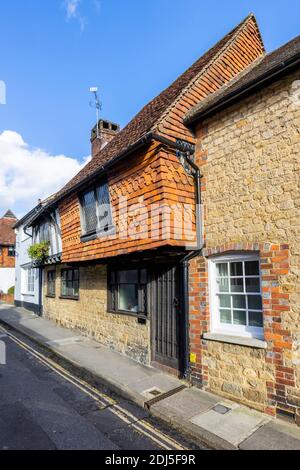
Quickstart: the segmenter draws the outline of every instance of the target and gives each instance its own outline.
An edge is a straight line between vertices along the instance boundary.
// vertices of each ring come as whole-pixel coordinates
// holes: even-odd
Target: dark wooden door
[[[175,369],[179,370],[180,347],[179,336],[180,304],[179,295],[179,271],[177,266],[160,266],[153,274],[151,300],[152,338],[152,360],[159,363]]]

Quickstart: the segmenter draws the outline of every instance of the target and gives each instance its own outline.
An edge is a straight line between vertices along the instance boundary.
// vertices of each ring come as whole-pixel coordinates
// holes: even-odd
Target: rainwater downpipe
[[[153,134],[153,138],[180,151],[181,155],[189,166],[193,175],[195,187],[196,217],[196,246],[189,249],[189,253],[180,260],[182,279],[182,306],[180,327],[181,335],[181,362],[180,366],[182,377],[187,380],[190,378],[190,356],[189,333],[189,264],[191,260],[201,254],[204,244],[203,240],[202,223],[201,194],[201,173],[199,168],[196,164],[190,157],[191,153],[185,149],[182,145],[157,134]]]

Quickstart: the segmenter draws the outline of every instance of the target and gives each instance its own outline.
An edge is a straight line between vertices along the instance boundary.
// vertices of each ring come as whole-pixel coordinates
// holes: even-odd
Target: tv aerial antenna
[[[100,111],[102,108],[102,104],[99,99],[98,94],[98,87],[90,87],[90,91],[94,96],[94,101],[90,100],[90,105],[91,107],[95,107],[96,111],[96,118],[97,122],[96,127],[97,133],[97,137],[98,139],[100,134],[99,131],[99,117]]]

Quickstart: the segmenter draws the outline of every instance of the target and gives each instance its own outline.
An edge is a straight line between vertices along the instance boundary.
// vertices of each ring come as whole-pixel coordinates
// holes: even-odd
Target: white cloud
[[[80,2],[80,0],[66,0],[65,3],[67,14],[67,18],[69,19],[77,16],[78,7]]]
[[[51,155],[43,150],[30,147],[17,132],[6,130],[0,134],[0,207],[1,213],[10,208],[16,211],[16,216],[22,216],[29,210],[36,205],[39,198],[43,199],[57,191],[83,167],[91,159],[87,156],[82,164],[75,159],[62,155]]]
[[[80,13],[79,8],[81,1],[82,0],[65,0],[64,3],[66,11],[67,16],[67,20],[74,19],[78,21],[79,22],[81,31],[83,31],[87,23],[87,19],[83,16]]]

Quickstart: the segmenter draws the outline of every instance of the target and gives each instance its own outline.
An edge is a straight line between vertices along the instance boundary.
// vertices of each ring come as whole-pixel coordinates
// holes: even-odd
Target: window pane
[[[259,262],[257,261],[246,261],[245,264],[245,275],[259,275]]]
[[[146,284],[147,282],[147,270],[145,269],[141,269],[140,274],[140,281],[142,284]]]
[[[77,269],[76,268],[73,272],[73,276],[74,280],[78,280],[79,278],[79,270]]]
[[[79,294],[79,283],[78,281],[74,281],[73,286],[73,294],[74,296],[78,296]]]
[[[260,292],[260,279],[258,278],[246,278],[246,291],[249,292]]]
[[[220,292],[229,292],[228,283],[228,278],[219,278],[218,280],[217,278],[217,283],[219,291]]]
[[[221,323],[231,324],[231,310],[227,310],[221,309],[220,312],[220,319]]]
[[[262,300],[261,296],[248,296],[248,309],[262,310]]]
[[[242,262],[231,262],[230,265],[230,275],[233,276],[241,276],[243,275],[243,271]]]
[[[85,194],[84,193],[82,202],[83,208],[85,227],[86,234],[87,233],[95,231],[96,231],[97,223],[97,216],[95,199],[95,195],[93,190],[86,193]]]
[[[119,271],[119,282],[122,283],[138,283],[138,270],[130,270],[126,271]]]
[[[243,295],[234,295],[232,296],[233,300],[233,308],[238,308],[245,309],[246,307],[245,296]]]
[[[65,282],[62,282],[62,294],[63,296],[67,295],[67,291]]]
[[[133,284],[121,284],[119,287],[119,309],[122,310],[134,312],[138,312],[138,290],[137,285]]]
[[[242,292],[244,291],[243,284],[243,278],[231,278],[230,280],[231,288],[231,292]]]
[[[234,310],[233,313],[233,323],[236,325],[246,325],[246,311],[240,310]]]
[[[263,327],[263,321],[262,314],[261,312],[257,312],[249,311],[249,326],[259,327]]]
[[[112,224],[112,220],[110,204],[109,190],[107,182],[105,181],[96,189],[98,205],[98,219],[99,223],[98,228],[100,231],[109,228]]]
[[[228,276],[228,267],[227,263],[219,263],[216,265],[217,269],[217,276]]]
[[[228,295],[219,295],[220,307],[226,308],[230,308],[231,306],[230,300],[230,296]]]

